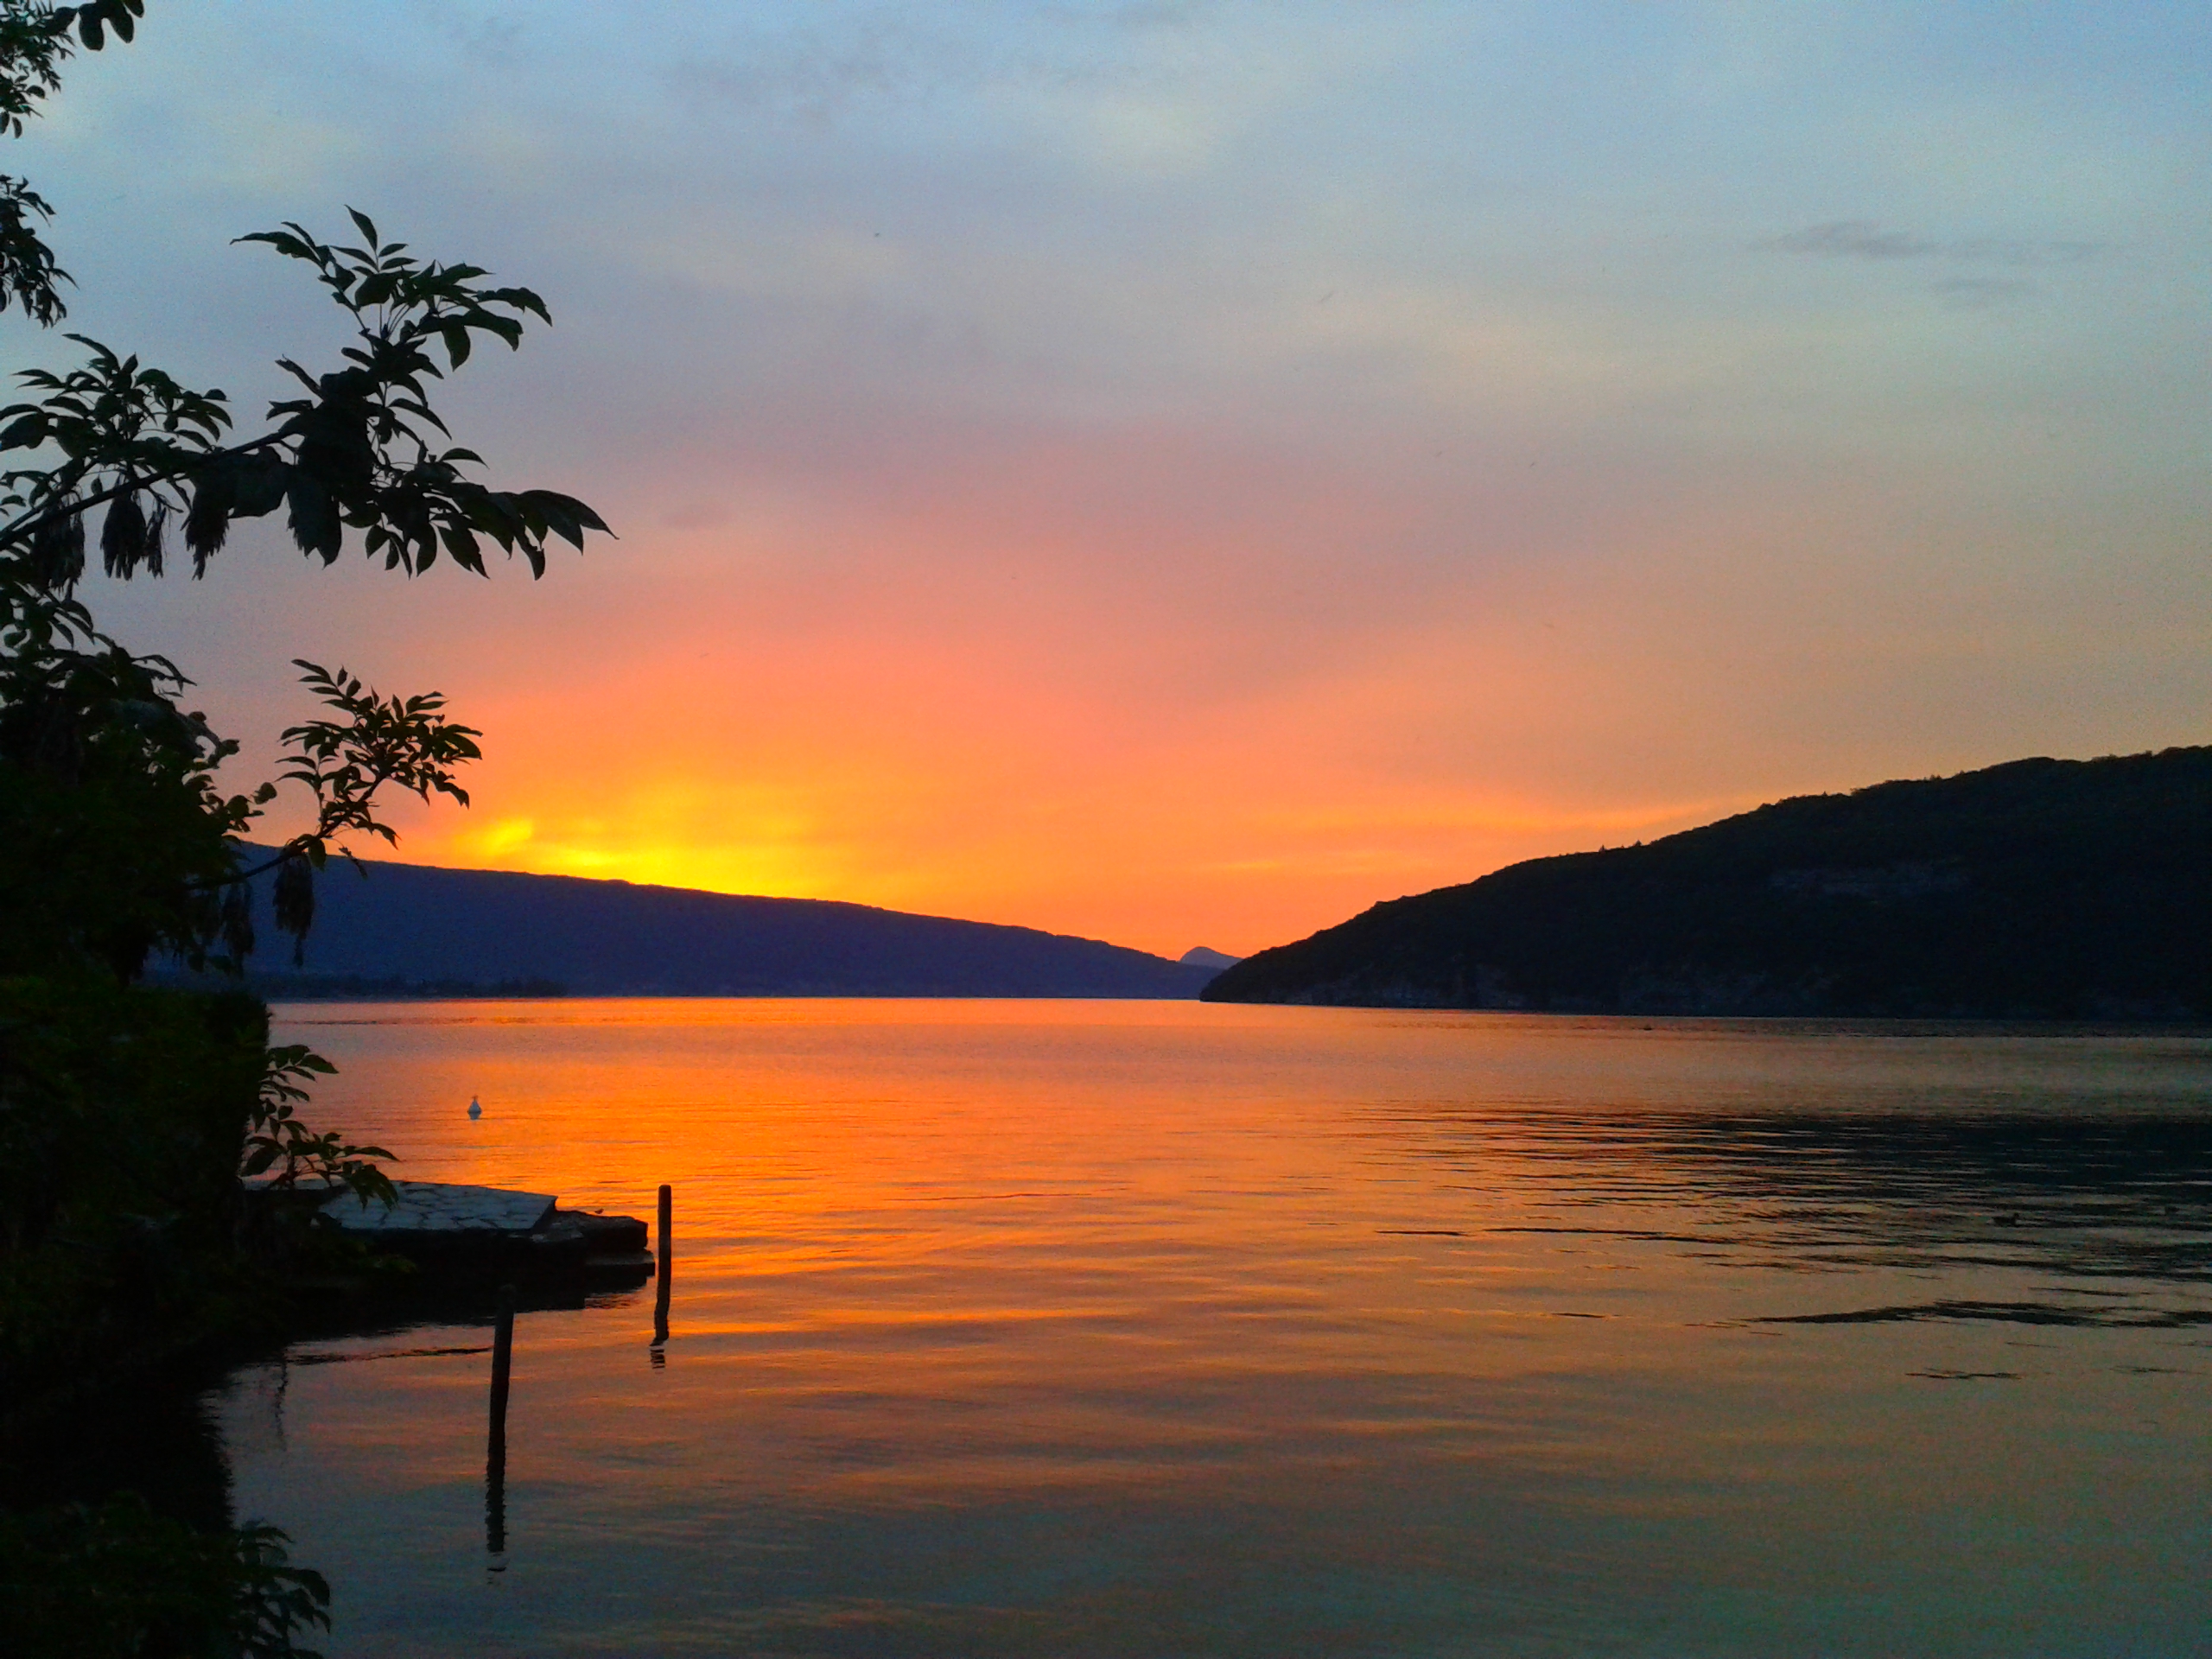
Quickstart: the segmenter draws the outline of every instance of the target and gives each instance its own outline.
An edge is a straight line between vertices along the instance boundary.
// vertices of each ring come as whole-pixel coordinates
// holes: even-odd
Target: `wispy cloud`
[[[1948,279],[1933,283],[1930,289],[1948,306],[1959,309],[1986,309],[2027,297],[2036,293],[2034,284],[2017,278],[1963,277]]]
[[[1828,221],[1753,243],[1754,250],[1831,257],[1886,260],[1924,258],[2029,268],[2072,264],[2093,258],[2101,251],[2098,243],[2082,240],[2030,240],[1982,237],[1940,241],[1903,230],[1886,230],[1870,219]]]
[[[1834,257],[1888,259],[1929,257],[1942,252],[1942,245],[1904,232],[1884,232],[1872,221],[1851,220],[1828,222],[1766,239],[1753,245],[1761,250]]]
[[[2099,243],[2078,240],[2026,242],[1999,238],[1973,238],[1950,244],[1942,251],[1954,259],[2024,267],[2040,267],[2078,264],[2094,257],[2101,251]]]

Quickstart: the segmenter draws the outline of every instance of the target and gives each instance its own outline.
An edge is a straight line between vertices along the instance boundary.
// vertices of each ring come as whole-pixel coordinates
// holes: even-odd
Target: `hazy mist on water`
[[[565,1204],[650,1216],[658,1182],[677,1188],[673,1338],[653,1363],[651,1287],[518,1320],[502,1554],[486,1548],[484,1357],[480,1329],[440,1325],[296,1345],[286,1362],[245,1369],[217,1398],[240,1512],[282,1524],[338,1592],[332,1654],[2183,1654],[2212,1652],[2212,1039],[1941,1027],[1641,1020],[1140,1003],[788,1001],[294,1005],[279,1028],[341,1063],[314,1113],[402,1154],[401,1175],[555,1192]]]

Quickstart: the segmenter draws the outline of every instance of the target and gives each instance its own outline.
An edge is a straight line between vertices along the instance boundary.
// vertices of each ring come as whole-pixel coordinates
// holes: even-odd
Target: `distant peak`
[[[1179,959],[1181,963],[1191,966],[1225,969],[1243,959],[1201,946],[1191,949]]]

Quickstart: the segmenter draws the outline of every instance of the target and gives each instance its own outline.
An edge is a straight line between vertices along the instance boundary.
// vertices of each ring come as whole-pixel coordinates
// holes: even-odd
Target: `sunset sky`
[[[9,162],[56,203],[55,249],[80,284],[70,324],[258,409],[281,390],[270,358],[333,362],[341,321],[287,262],[228,238],[292,218],[335,237],[351,203],[419,248],[538,289],[556,325],[469,365],[441,406],[501,484],[568,489],[620,533],[531,579],[309,566],[265,529],[238,536],[206,581],[87,586],[110,629],[194,673],[208,712],[268,771],[278,728],[307,713],[289,658],[342,662],[391,690],[442,689],[487,738],[473,808],[404,811],[403,858],[867,902],[1078,933],[1159,950],[1250,950],[1522,857],[1649,838],[1778,797],[2045,754],[2086,756],[2212,741],[2212,16],[2200,4],[569,4],[154,3],[135,47],[86,57]],[[13,362],[56,361],[71,349],[10,315]]]

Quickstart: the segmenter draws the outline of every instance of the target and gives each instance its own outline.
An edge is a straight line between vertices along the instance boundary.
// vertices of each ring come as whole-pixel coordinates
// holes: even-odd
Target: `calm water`
[[[650,1288],[518,1320],[503,1553],[486,1548],[484,1330],[449,1325],[302,1344],[216,1395],[239,1512],[282,1524],[338,1589],[334,1655],[2212,1654],[2212,1041],[1875,1027],[1562,1019],[1140,1003],[639,1001],[290,1007],[280,1027],[343,1065],[317,1113],[397,1149],[407,1175],[557,1191],[566,1203],[649,1216],[657,1182],[677,1189],[673,1338],[654,1362]]]

